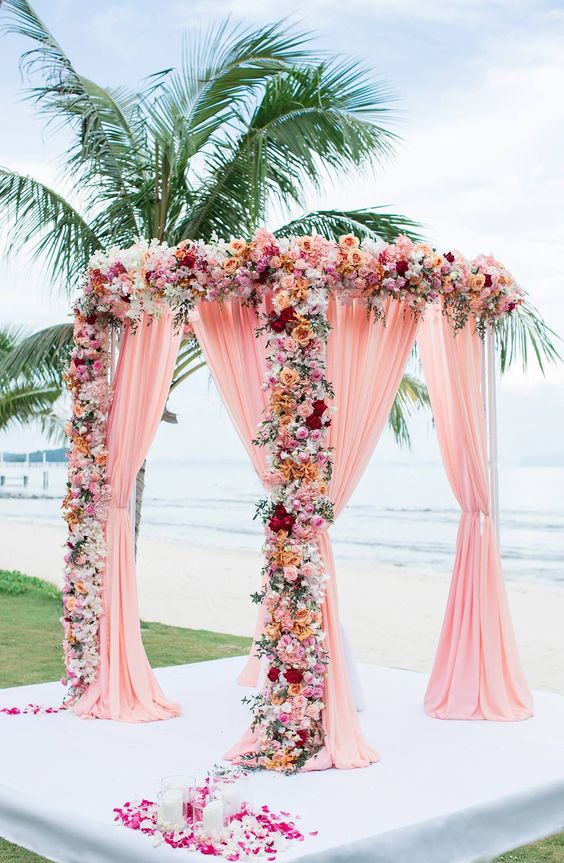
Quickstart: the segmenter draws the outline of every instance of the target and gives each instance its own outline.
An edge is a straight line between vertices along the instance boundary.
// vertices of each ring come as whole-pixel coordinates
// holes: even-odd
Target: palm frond
[[[195,338],[189,338],[181,344],[177,359],[169,392],[173,392],[177,387],[193,374],[206,365],[205,361],[202,357],[202,352],[198,342]]]
[[[5,0],[4,5],[8,15],[2,30],[29,38],[36,45],[21,56],[21,67],[30,75],[37,72],[42,78],[42,84],[28,88],[28,97],[35,101],[41,111],[50,117],[50,121],[68,127],[69,120],[75,134],[74,141],[66,155],[67,172],[76,180],[77,172],[81,173],[83,182],[91,185],[95,193],[105,191],[121,199],[121,222],[126,221],[133,237],[138,233],[139,226],[128,193],[128,176],[138,148],[125,114],[118,101],[118,95],[100,86],[79,74],[60,45],[27,0]],[[133,103],[135,96],[129,93],[128,100]]]
[[[53,405],[61,394],[60,388],[53,384],[49,385],[39,385],[32,383],[23,383],[8,387],[0,386],[0,430],[3,430],[14,424],[24,425],[44,417],[50,413]]]
[[[561,348],[561,339],[546,323],[538,311],[530,303],[526,302],[509,315],[505,315],[494,324],[496,345],[499,355],[500,368],[502,373],[506,371],[514,364],[519,362],[523,371],[528,369],[531,356],[535,361],[544,375],[548,364],[555,364],[562,361]]]
[[[394,136],[375,119],[384,112],[387,95],[381,85],[368,79],[357,64],[344,62],[298,67],[274,76],[266,82],[263,95],[249,119],[241,117],[241,134],[228,141],[217,141],[206,159],[207,173],[196,203],[181,228],[182,238],[233,232],[233,221],[243,218],[247,234],[265,219],[269,200],[303,205],[306,190],[311,186],[319,188],[325,175],[369,164],[390,153]]]
[[[12,345],[10,350],[0,357],[0,381],[37,380],[57,384],[61,390],[63,372],[73,341],[73,323],[64,323],[48,327],[24,337],[18,338]],[[0,338],[3,333],[0,329]]]
[[[192,153],[198,152],[212,134],[228,119],[233,117],[236,106],[245,104],[257,88],[263,86],[269,77],[306,60],[310,54],[304,47],[310,37],[306,34],[297,34],[284,20],[255,29],[246,29],[239,25],[232,26],[228,18],[210,25],[204,33],[192,30],[186,32],[183,42],[182,64],[180,70],[173,70],[164,81],[153,112],[154,128],[160,135],[172,136],[181,128],[190,144]]]
[[[404,374],[394,400],[388,421],[388,425],[398,445],[408,448],[411,446],[411,440],[408,419],[416,410],[430,407],[430,400],[426,385],[422,381],[410,374]]]
[[[341,235],[351,233],[360,238],[376,239],[380,238],[388,242],[393,242],[399,234],[404,234],[417,241],[422,237],[419,233],[420,224],[404,216],[382,212],[380,206],[358,210],[320,210],[311,212],[297,218],[275,230],[275,236],[283,237],[301,234],[319,234],[329,239],[334,239]]]
[[[51,279],[56,283],[62,283],[68,292],[72,289],[86,268],[90,256],[104,243],[83,217],[64,197],[38,180],[0,167],[0,229],[5,239],[6,248],[9,253],[29,252],[32,260],[42,260]]]

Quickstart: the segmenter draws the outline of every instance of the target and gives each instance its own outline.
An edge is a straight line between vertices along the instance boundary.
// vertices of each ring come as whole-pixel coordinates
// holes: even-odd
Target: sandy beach
[[[255,611],[248,595],[257,589],[261,564],[260,555],[236,550],[227,551],[196,547],[142,536],[139,543],[138,572],[140,610],[143,619],[175,625],[243,635],[252,635]],[[357,659],[383,665],[425,671],[430,669],[438,637],[448,590],[448,579],[397,567],[382,568],[349,561],[337,561],[341,617],[348,631]],[[508,582],[507,588],[521,655],[530,686],[564,693],[564,588],[524,582]],[[0,520],[0,568],[17,570],[61,585],[62,545],[65,537],[64,528],[50,525]]]

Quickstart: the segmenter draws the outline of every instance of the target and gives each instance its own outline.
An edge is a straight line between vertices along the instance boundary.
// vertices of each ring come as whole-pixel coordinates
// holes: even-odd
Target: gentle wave
[[[336,557],[448,576],[453,564],[460,511],[440,465],[370,465],[350,503],[331,530]],[[148,463],[141,530],[147,535],[165,540],[225,549],[261,550],[262,524],[254,518],[256,501],[266,496],[248,463],[226,461]],[[564,468],[503,467],[501,474],[501,547],[506,578],[564,582]],[[31,471],[29,490],[13,489],[10,496],[0,495],[0,518],[60,524],[60,502],[66,478],[64,469],[51,470],[47,494],[40,488],[41,472]]]

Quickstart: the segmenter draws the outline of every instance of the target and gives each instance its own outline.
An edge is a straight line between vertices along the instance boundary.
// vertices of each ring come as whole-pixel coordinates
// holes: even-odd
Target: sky
[[[421,222],[428,238],[440,249],[456,247],[469,256],[492,252],[512,271],[551,326],[564,336],[564,277],[560,263],[564,250],[564,160],[561,153],[564,124],[564,2],[537,0],[313,0],[304,5],[281,0],[173,0],[125,2],[69,0],[36,0],[34,5],[82,73],[104,85],[134,84],[142,77],[179,61],[182,33],[188,28],[205,28],[211,19],[227,15],[255,26],[287,15],[294,25],[313,32],[319,48],[359,58],[373,68],[395,94],[391,127],[402,138],[395,156],[371,177],[344,177],[311,200],[311,207],[362,207],[381,204]],[[564,370],[562,366],[543,378],[537,370],[511,372],[501,381],[499,404],[500,456],[503,464],[534,460],[564,460]],[[13,36],[0,38],[0,164],[34,176],[58,189],[62,188],[56,157],[65,145],[64,130],[47,131],[29,103],[23,103],[18,58],[27,43]],[[153,451],[158,456],[181,455],[188,448],[243,457],[241,448],[205,372],[197,375],[173,400],[181,425],[161,429]],[[35,329],[65,319],[69,301],[53,292],[40,270],[23,257],[0,264],[0,321]],[[413,459],[438,459],[430,417],[420,417],[413,423]],[[38,433],[15,430],[0,434],[0,449],[32,448],[44,445]],[[389,437],[379,447],[379,457],[398,461],[406,458]]]

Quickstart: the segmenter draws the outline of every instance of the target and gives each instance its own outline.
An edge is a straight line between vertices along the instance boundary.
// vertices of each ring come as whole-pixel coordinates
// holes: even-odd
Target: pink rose
[[[300,417],[305,418],[312,415],[314,411],[313,407],[311,403],[306,401],[300,404],[297,409],[297,412]]]

